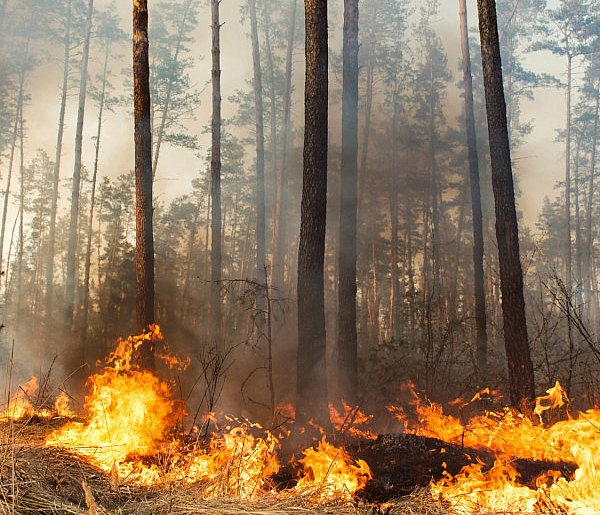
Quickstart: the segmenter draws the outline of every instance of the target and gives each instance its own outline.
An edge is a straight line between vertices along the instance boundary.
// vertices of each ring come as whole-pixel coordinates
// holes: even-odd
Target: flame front
[[[354,493],[363,488],[372,476],[371,470],[365,461],[358,459],[354,465],[352,459],[344,449],[336,447],[327,442],[323,436],[316,449],[310,447],[304,451],[304,458],[299,460],[303,467],[302,475],[295,488],[302,493],[316,494],[320,499],[336,498],[351,499]]]
[[[541,422],[542,413],[562,406],[569,401],[560,384],[556,383],[545,395],[537,399],[534,413],[540,417],[540,423],[534,423],[530,418],[506,408],[498,412],[487,412],[483,415],[473,417],[464,423],[454,417],[443,413],[442,407],[436,404],[423,404],[415,393],[414,405],[418,418],[418,424],[407,431],[478,449],[490,449],[496,453],[497,459],[489,470],[481,463],[466,466],[455,476],[446,473],[444,478],[431,484],[432,493],[448,502],[455,513],[494,512],[591,514],[597,513],[600,503],[600,410],[591,409],[565,421],[557,422],[546,428]],[[560,472],[551,470],[537,479],[535,489],[520,485],[518,473],[512,464],[514,457],[561,462],[573,462],[578,466],[571,481],[561,476]],[[405,426],[410,425],[403,409],[390,406],[390,410]]]

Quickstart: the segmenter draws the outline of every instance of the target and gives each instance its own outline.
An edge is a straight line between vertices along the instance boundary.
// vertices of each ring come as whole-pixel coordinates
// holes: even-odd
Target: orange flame
[[[365,461],[359,459],[353,465],[353,461],[344,449],[336,447],[327,442],[323,436],[316,449],[310,447],[303,452],[304,458],[299,460],[303,467],[302,476],[298,481],[296,488],[300,492],[312,494],[322,500],[333,498],[341,498],[349,500],[355,492],[363,488],[372,477],[371,470]]]

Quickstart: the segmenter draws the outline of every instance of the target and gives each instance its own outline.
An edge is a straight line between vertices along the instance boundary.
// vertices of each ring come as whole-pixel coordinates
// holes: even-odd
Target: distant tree
[[[193,112],[200,102],[198,92],[193,87],[190,71],[196,61],[190,56],[189,44],[193,43],[192,32],[197,25],[197,18],[199,3],[195,0],[182,0],[175,2],[161,2],[154,13],[150,36],[152,40],[151,81],[152,114],[154,139],[153,152],[153,177],[156,177],[161,149],[164,143],[193,150],[198,149],[197,137],[189,133],[186,123],[193,116]]]
[[[520,259],[518,228],[506,114],[496,13],[495,0],[477,0],[486,103],[496,218],[496,234],[498,247],[505,347],[508,364],[510,399],[513,406],[522,407],[532,402],[535,397],[534,374],[527,332],[523,291],[523,277]]]
[[[136,207],[136,253],[135,257],[136,273],[136,320],[138,329],[143,329],[155,322],[154,303],[154,257],[152,188],[152,152],[151,107],[149,76],[148,33],[148,13],[147,0],[134,0],[133,11],[133,60],[134,82],[134,120]],[[153,347],[148,343],[140,348],[141,365],[150,370],[155,368]]]
[[[341,393],[344,399],[354,405],[358,399],[358,375],[356,297],[357,292],[356,277],[357,233],[357,180],[358,116],[358,91],[359,69],[358,63],[359,43],[359,7],[358,0],[344,0],[343,65],[341,187],[340,228],[338,259],[338,331],[337,338],[338,360],[338,371]]]
[[[52,317],[54,293],[54,268],[56,249],[56,222],[57,218],[60,176],[66,106],[69,83],[71,57],[73,14],[72,0],[67,0],[66,7],[62,1],[59,5],[64,7],[64,15],[58,19],[62,21],[64,35],[63,40],[63,72],[60,101],[60,106],[54,164],[54,179],[52,187],[52,199],[48,251],[46,258],[46,288],[45,311],[46,320],[50,321]]]
[[[75,292],[78,281],[77,260],[77,243],[80,195],[82,157],[83,129],[86,97],[87,95],[88,65],[93,15],[93,0],[89,0],[84,37],[84,44],[81,62],[78,112],[76,128],[74,167],[72,183],[69,241],[68,240],[65,304],[65,320],[68,327],[73,328]]]
[[[98,173],[104,110],[111,110],[117,102],[116,98],[110,95],[113,88],[109,81],[109,59],[114,43],[125,40],[125,34],[119,29],[119,21],[115,14],[115,6],[113,2],[106,13],[100,13],[96,35],[101,42],[104,52],[104,59],[102,73],[97,78],[100,84],[99,88],[95,88],[91,91],[91,95],[98,105],[98,119],[95,140],[95,151],[87,230],[84,263],[84,279],[82,297],[82,314],[80,327],[82,360],[86,363],[86,343],[87,339],[90,297],[90,281],[93,227],[96,203],[96,189]]]
[[[324,291],[324,264],[327,184],[328,96],[328,49],[327,0],[305,0],[305,19],[306,41],[304,166],[303,177],[300,235],[298,255],[298,281],[297,285],[298,305],[297,401],[297,413],[299,420],[306,421],[312,418],[321,425],[327,425],[329,420],[327,402],[326,351]]]
[[[256,259],[256,265],[255,278],[260,284],[264,283],[266,260],[265,240],[266,236],[265,205],[265,158],[264,149],[265,143],[264,139],[262,71],[261,67],[256,6],[256,0],[248,0],[251,25],[251,34],[253,57],[253,82],[255,98],[256,157]],[[260,292],[257,301],[259,311],[264,311],[264,295]],[[263,320],[262,313],[258,319]]]
[[[469,172],[473,225],[473,253],[475,310],[477,334],[476,345],[476,360],[480,385],[486,377],[487,354],[486,303],[485,299],[483,261],[484,255],[483,226],[480,186],[479,165],[476,136],[470,51],[469,45],[466,0],[459,0],[459,8],[464,90],[465,108],[465,118],[468,153]]]
[[[214,343],[217,350],[222,350],[222,336],[221,332],[222,314],[220,283],[222,275],[222,239],[221,232],[222,228],[221,195],[221,83],[220,56],[220,19],[219,12],[220,0],[211,0],[212,56],[212,109],[211,132],[212,141],[211,150],[211,279],[211,308]]]

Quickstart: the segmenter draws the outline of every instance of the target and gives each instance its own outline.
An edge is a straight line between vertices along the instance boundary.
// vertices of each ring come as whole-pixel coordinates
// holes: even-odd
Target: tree
[[[54,166],[54,179],[52,187],[52,199],[48,251],[46,263],[46,289],[45,312],[46,318],[49,322],[52,318],[54,290],[54,267],[56,235],[56,223],[58,208],[58,202],[62,151],[67,94],[68,92],[69,72],[71,56],[71,50],[72,0],[67,0],[67,6],[66,13],[64,17],[64,36],[63,77],[60,101],[60,107]]]
[[[473,84],[471,70],[471,62],[468,35],[466,0],[459,0],[459,7],[464,90],[466,131],[468,151],[469,174],[471,193],[471,200],[473,224],[473,253],[475,312],[477,334],[476,339],[476,360],[480,385],[486,376],[487,360],[487,337],[483,263],[484,251],[482,214],[479,171],[473,98]]]
[[[138,329],[143,329],[155,322],[154,307],[154,257],[152,188],[153,190],[152,159],[151,105],[149,78],[148,31],[148,13],[147,0],[134,0],[133,9],[133,61],[134,83],[134,128],[136,203],[136,253],[135,257],[136,277],[136,320]],[[140,348],[141,365],[148,369],[154,369],[154,353],[150,341]]]
[[[67,251],[67,264],[65,306],[65,320],[68,327],[72,327],[74,315],[74,306],[75,290],[77,282],[77,241],[82,160],[83,128],[86,96],[87,94],[88,64],[93,12],[93,0],[89,0],[84,39],[84,44],[81,65],[81,72],[79,96],[78,113],[76,128],[75,151],[74,167],[72,183],[71,203],[68,246]]]
[[[221,208],[221,87],[220,78],[221,74],[220,65],[220,26],[219,8],[220,0],[211,0],[212,36],[212,110],[211,133],[212,138],[211,153],[211,263],[211,305],[214,342],[216,349],[221,349],[222,345],[221,323],[222,314],[220,284],[222,273],[222,241],[221,231],[222,227]]]
[[[534,374],[528,339],[523,291],[523,277],[520,259],[518,228],[506,114],[495,4],[495,0],[478,0],[479,27],[487,113],[489,141],[496,217],[496,232],[499,260],[505,347],[508,364],[510,399],[513,406],[518,407],[524,406],[533,401],[535,396]]]
[[[253,56],[253,81],[255,97],[256,139],[256,211],[257,215],[256,234],[256,281],[262,284],[266,266],[265,233],[265,189],[264,176],[265,166],[264,143],[263,100],[261,67],[256,8],[256,0],[249,0],[248,4],[249,8],[251,24],[251,33]],[[264,309],[264,297],[260,291],[257,307],[259,311]]]
[[[338,332],[337,337],[338,359],[338,372],[343,399],[352,404],[356,403],[358,398],[358,366],[357,347],[356,302],[357,287],[356,283],[357,225],[357,176],[358,84],[359,73],[358,62],[359,44],[358,40],[359,22],[359,11],[358,0],[345,0],[344,5],[342,121],[341,192],[339,251],[338,262]]]
[[[194,63],[193,59],[188,56],[190,50],[187,45],[194,41],[190,34],[197,24],[197,14],[199,2],[192,0],[184,0],[180,2],[164,2],[159,4],[153,18],[152,30],[150,36],[153,42],[151,69],[151,86],[153,133],[154,134],[153,177],[156,177],[160,153],[163,143],[169,143],[177,146],[194,150],[198,148],[197,138],[189,134],[185,123],[192,115],[193,111],[200,101],[198,92],[192,86],[189,72]]]
[[[305,83],[305,115],[304,160],[300,235],[298,255],[298,280],[297,284],[298,306],[297,398],[297,416],[303,422],[312,418],[321,425],[328,424],[326,361],[325,311],[324,300],[324,267],[327,179],[328,99],[328,53],[327,0],[305,0],[305,23],[306,31],[305,56],[306,60]]]

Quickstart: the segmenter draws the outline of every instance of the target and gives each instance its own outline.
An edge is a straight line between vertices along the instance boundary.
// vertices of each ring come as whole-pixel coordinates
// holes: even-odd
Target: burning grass
[[[296,456],[292,464],[280,464],[282,437],[250,421],[231,419],[206,439],[197,431],[185,434],[180,430],[186,407],[173,399],[172,388],[153,373],[139,369],[132,358],[140,345],[150,343],[160,349],[156,354],[170,366],[184,364],[160,350],[162,336],[157,325],[145,333],[120,341],[101,372],[89,377],[84,419],[75,419],[64,394],[57,395],[57,402],[40,401],[35,380],[21,386],[1,416],[0,481],[0,513],[174,514],[209,513],[269,514],[274,513],[400,513],[413,514],[464,513],[555,513],[592,514],[600,505],[598,481],[600,474],[600,410],[590,410],[548,426],[543,423],[546,411],[562,407],[569,402],[558,383],[539,399],[532,419],[506,409],[462,419],[446,414],[440,405],[422,402],[415,393],[410,409],[415,415],[413,421],[398,407],[389,408],[416,437],[435,437],[465,453],[470,448],[484,450],[496,458],[454,469],[431,480],[430,485],[399,500],[373,504],[361,501],[360,493],[373,477],[369,464],[323,438]],[[337,432],[359,438],[374,450],[385,443],[367,430],[371,417],[345,405],[342,413],[332,409],[332,421]],[[565,477],[559,470],[545,469],[533,486],[523,483],[513,462],[516,457],[530,460],[569,461],[578,465],[573,477]],[[296,474],[292,482],[278,482],[277,475],[282,465]],[[482,397],[480,393],[469,402],[457,401],[460,410]],[[441,447],[438,454],[450,457]]]

